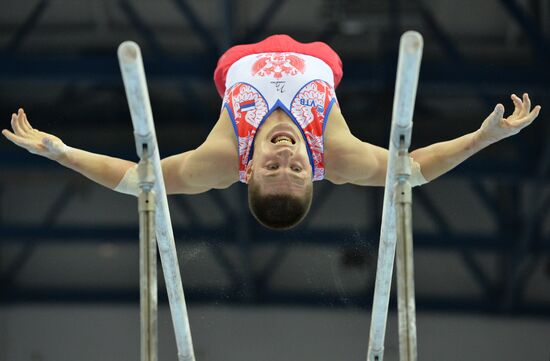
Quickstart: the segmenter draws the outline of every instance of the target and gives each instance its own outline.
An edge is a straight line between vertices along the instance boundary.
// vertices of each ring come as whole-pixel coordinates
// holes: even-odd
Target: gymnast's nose
[[[289,147],[281,147],[281,149],[277,150],[276,155],[282,158],[289,158],[294,155],[294,150]]]

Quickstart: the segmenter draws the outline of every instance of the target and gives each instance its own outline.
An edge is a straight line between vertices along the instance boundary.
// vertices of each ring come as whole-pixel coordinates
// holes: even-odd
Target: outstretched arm
[[[123,179],[132,179],[132,173],[136,171],[136,163],[108,156],[97,154],[66,146],[58,137],[32,128],[23,110],[19,109],[18,114],[12,114],[11,124],[13,132],[5,129],[1,133],[9,140],[32,153],[46,157],[80,173],[97,183],[106,187],[120,191],[118,187]],[[237,151],[230,152],[224,142],[217,142],[218,147],[214,147],[218,132],[216,126],[205,143],[196,149],[167,158],[161,162],[165,179],[167,193],[179,193],[194,194],[203,192],[213,188],[223,188],[229,186],[235,178],[237,159],[232,163],[227,160]],[[131,182],[130,187],[126,187],[125,193],[138,194],[139,190],[136,182]]]
[[[537,106],[531,111],[531,103],[528,94],[524,94],[522,99],[513,94],[511,97],[515,107],[513,114],[505,118],[504,115],[504,106],[498,103],[493,112],[485,119],[480,128],[476,131],[450,141],[436,143],[427,147],[421,148],[410,153],[413,159],[420,164],[423,176],[426,180],[430,181],[449,171],[477,152],[490,145],[503,139],[518,133],[533,122],[539,114],[541,107]]]
[[[128,169],[132,167],[135,163],[128,161],[103,155],[92,153],[82,150],[66,146],[58,137],[38,130],[31,126],[23,109],[19,109],[17,114],[12,114],[11,121],[12,132],[6,129],[2,130],[2,134],[9,140],[15,144],[27,150],[31,153],[39,155],[55,161],[66,167],[74,170],[82,174],[88,178],[99,184],[109,188],[114,188],[122,178]]]
[[[531,103],[528,95],[524,93],[523,100],[515,95],[511,97],[515,107],[513,114],[506,118],[503,117],[505,107],[500,103],[484,121],[478,130],[455,139],[420,148],[410,153],[413,160],[420,168],[421,174],[427,181],[431,181],[452,169],[474,154],[493,143],[518,133],[534,121],[540,111],[541,107],[537,106],[531,111]],[[331,120],[340,125],[331,136],[325,153],[326,159],[327,179],[337,184],[348,183],[360,185],[383,186],[385,181],[387,161],[387,150],[362,141],[351,135],[340,112],[336,112],[329,121],[328,129]]]

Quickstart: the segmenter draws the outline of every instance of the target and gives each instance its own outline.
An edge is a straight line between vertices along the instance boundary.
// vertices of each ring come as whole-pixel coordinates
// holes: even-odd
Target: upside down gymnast
[[[213,189],[223,189],[239,181],[248,184],[248,201],[251,212],[261,224],[273,229],[288,229],[298,224],[308,213],[312,199],[312,182],[324,179],[336,184],[348,183],[366,186],[384,186],[388,150],[360,140],[351,133],[338,104],[335,91],[343,76],[341,58],[326,44],[321,42],[301,43],[286,35],[274,35],[258,43],[234,46],[221,56],[214,73],[216,88],[223,99],[220,116],[207,138],[198,148],[165,158],[161,161],[167,193],[172,194],[197,194]],[[533,122],[542,108],[538,105],[532,109],[528,94],[519,97],[512,93],[511,98],[515,109],[510,116],[504,118],[504,106],[498,103],[476,131],[452,140],[434,144],[411,152],[411,185],[418,186],[439,177],[488,145],[515,134]],[[7,139],[32,153],[46,157],[80,173],[98,183],[119,192],[137,195],[139,191],[136,163],[89,152],[65,145],[58,137],[32,128],[23,109],[11,116],[12,131],[5,129],[1,132]]]

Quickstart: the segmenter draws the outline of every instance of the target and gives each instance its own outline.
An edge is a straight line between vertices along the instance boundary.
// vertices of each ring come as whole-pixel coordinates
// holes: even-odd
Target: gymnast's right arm
[[[192,194],[201,193],[213,189],[224,189],[239,181],[238,156],[238,147],[231,121],[225,109],[205,140],[199,147],[194,150],[169,157],[162,160],[163,174],[168,193],[175,193]]]
[[[17,114],[12,114],[11,121],[12,132],[6,129],[2,130],[2,134],[9,140],[15,144],[27,150],[31,153],[39,155],[55,161],[82,174],[97,183],[110,188],[114,188],[123,177],[127,170],[131,168],[134,164],[133,162],[92,153],[66,146],[58,137],[32,128],[23,109],[19,109]]]
[[[11,124],[13,132],[5,129],[1,132],[8,140],[34,154],[40,155],[55,161],[64,166],[80,173],[95,182],[119,192],[136,195],[139,193],[135,163],[66,146],[58,137],[32,128],[23,110],[19,109],[18,114],[12,114]],[[212,141],[216,138],[214,129],[205,143],[195,150],[189,151],[161,160],[167,193],[175,193],[194,194],[201,193],[213,188],[225,188],[238,180],[238,172],[233,170],[228,164],[227,159],[218,156],[225,154],[232,155],[224,146],[215,147]]]

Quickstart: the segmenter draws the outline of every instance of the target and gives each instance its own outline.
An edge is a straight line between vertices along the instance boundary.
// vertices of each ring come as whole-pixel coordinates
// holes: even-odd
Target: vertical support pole
[[[135,42],[127,41],[121,44],[118,49],[118,57],[133,125],[137,154],[142,158],[146,152],[151,162],[154,176],[154,187],[156,206],[155,217],[155,225],[156,237],[167,291],[174,330],[179,361],[195,361],[195,358],[186,304],[177,256],[174,237],[168,205],[155,129],[140,48]]]
[[[396,190],[397,244],[396,258],[398,309],[398,326],[400,357],[400,361],[417,361],[417,343],[415,302],[414,279],[413,246],[412,223],[412,193],[410,184],[407,179],[410,175],[410,167],[408,174],[404,174],[397,183]],[[408,163],[408,152],[402,152],[405,154],[399,156],[405,158]]]
[[[140,314],[140,329],[141,361],[157,361],[158,357],[158,329],[157,322],[158,316],[157,277],[157,259],[155,229],[155,194],[153,190],[154,180],[153,169],[146,148],[138,167],[138,172],[141,191],[139,195],[138,206],[140,221]]]
[[[394,97],[391,132],[390,137],[382,219],[375,288],[373,302],[367,361],[383,361],[384,343],[392,275],[396,244],[396,214],[395,201],[396,169],[398,161],[398,149],[409,146],[412,132],[412,118],[423,46],[423,38],[418,32],[408,31],[401,36],[395,93]]]

